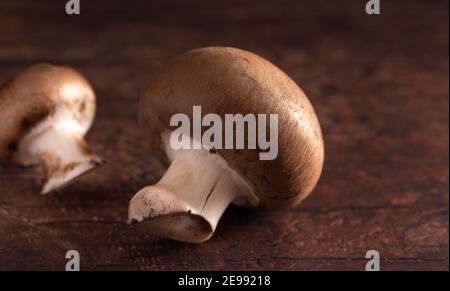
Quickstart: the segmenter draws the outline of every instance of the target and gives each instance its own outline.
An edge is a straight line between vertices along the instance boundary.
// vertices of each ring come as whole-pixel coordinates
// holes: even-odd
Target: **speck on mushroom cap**
[[[254,54],[239,49],[220,47],[210,47],[190,51],[173,59],[158,69],[153,75],[146,89],[141,96],[139,115],[141,126],[150,139],[152,149],[160,158],[165,159],[165,154],[161,145],[161,133],[170,129],[170,118],[176,113],[184,113],[192,118],[192,106],[201,104],[202,114],[215,113],[223,118],[225,114],[250,113],[278,114],[279,122],[279,133],[278,157],[274,160],[259,160],[259,150],[216,150],[228,162],[230,167],[235,170],[248,180],[261,200],[261,206],[268,207],[293,206],[300,202],[311,192],[318,180],[321,172],[324,158],[324,149],[322,135],[317,117],[311,104],[301,89],[282,71],[266,60]]]
[[[37,64],[23,70],[11,78],[0,86],[0,160],[8,157],[11,145],[15,143],[28,132],[37,124],[61,109],[65,109],[72,114],[73,119],[78,122],[81,127],[83,134],[87,132],[93,121],[95,114],[95,94],[92,88],[86,79],[76,71],[70,68],[66,67],[55,66],[47,64]]]

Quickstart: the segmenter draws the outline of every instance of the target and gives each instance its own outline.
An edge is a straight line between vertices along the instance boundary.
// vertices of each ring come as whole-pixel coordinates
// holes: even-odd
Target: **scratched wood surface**
[[[366,250],[374,249],[380,252],[382,270],[448,270],[449,127],[448,1],[382,1],[382,16],[369,16],[364,13],[365,1],[127,1],[81,1],[81,16],[67,16],[64,12],[64,1],[33,1],[1,0],[0,5],[0,81],[30,64],[43,61],[73,66],[87,76],[98,94],[98,111],[95,123],[87,138],[94,149],[110,160],[108,165],[56,194],[44,196],[38,194],[42,176],[38,169],[0,168],[0,270],[64,270],[66,250],[75,249],[80,252],[82,270],[364,270]],[[296,209],[274,212],[256,212],[234,207],[227,210],[214,237],[208,242],[197,245],[184,244],[137,233],[126,224],[128,201],[138,189],[158,180],[165,169],[152,157],[136,126],[137,97],[149,74],[163,61],[186,50],[209,45],[222,45],[240,47],[262,55],[286,71],[307,93],[315,107],[322,125],[326,144],[326,163],[319,185],[308,199]]]

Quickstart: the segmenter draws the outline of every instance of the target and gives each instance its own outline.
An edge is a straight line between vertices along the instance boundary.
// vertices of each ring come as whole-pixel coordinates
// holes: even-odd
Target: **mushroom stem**
[[[84,140],[78,128],[78,124],[70,120],[65,120],[57,123],[46,126],[39,126],[32,131],[21,141],[18,152],[14,158],[17,162],[23,165],[27,165],[40,164],[44,169],[47,176],[47,180],[41,192],[43,194],[47,194],[64,186],[71,182],[76,178],[105,163],[105,160],[94,154]]]
[[[259,201],[246,181],[237,173],[228,167],[227,163],[220,155],[211,153],[207,149],[199,150],[179,150],[167,154],[175,158],[169,168],[159,182],[155,185],[143,188],[132,198],[129,208],[129,222],[133,224],[139,223],[138,227],[148,232],[164,237],[186,242],[197,243],[202,242],[210,238],[214,232],[220,218],[227,207],[231,202],[240,203],[244,201],[255,207]]]

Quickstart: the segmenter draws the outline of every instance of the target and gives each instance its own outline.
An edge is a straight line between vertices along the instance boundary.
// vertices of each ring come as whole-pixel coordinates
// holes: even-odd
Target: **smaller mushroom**
[[[20,72],[0,86],[0,162],[8,164],[18,164],[24,166],[42,165],[48,178],[41,192],[46,194],[64,186],[78,177],[94,169],[106,161],[94,154],[84,139],[84,136],[89,129],[94,119],[96,106],[95,94],[87,80],[79,73],[73,69],[45,64],[36,64]]]

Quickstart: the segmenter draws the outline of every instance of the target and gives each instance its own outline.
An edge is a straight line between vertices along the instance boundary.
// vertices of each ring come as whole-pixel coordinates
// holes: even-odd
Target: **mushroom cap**
[[[73,69],[67,67],[55,66],[48,64],[36,64],[21,71],[0,86],[0,160],[7,160],[16,149],[20,140],[38,124],[48,118],[63,110],[70,114],[70,118],[77,122],[83,135],[88,131],[94,119],[96,106],[95,101],[95,93],[86,79],[79,73]]]
[[[139,118],[141,127],[149,137],[152,150],[160,159],[167,161],[161,139],[161,133],[175,129],[170,126],[170,119],[174,114],[183,113],[190,117],[192,123],[192,109],[194,105],[201,105],[202,114],[215,113],[223,118],[225,114],[278,114],[278,157],[273,160],[259,160],[259,150],[239,150],[215,149],[232,168],[248,181],[260,199],[260,207],[271,208],[294,206],[304,199],[313,189],[321,174],[324,158],[324,146],[319,122],[312,106],[302,90],[282,71],[266,60],[252,53],[240,49],[223,47],[209,47],[190,51],[173,59],[158,69],[152,76],[140,99]],[[202,133],[208,128],[202,127]]]

